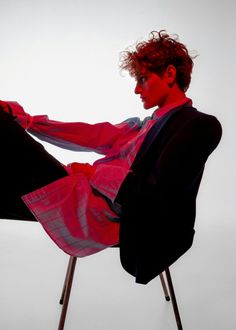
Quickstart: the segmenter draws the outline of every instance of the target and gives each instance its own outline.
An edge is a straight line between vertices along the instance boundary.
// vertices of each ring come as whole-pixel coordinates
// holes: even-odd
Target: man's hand
[[[2,110],[9,114],[13,116],[14,119],[16,119],[17,123],[25,129],[28,129],[30,126],[32,122],[33,118],[32,116],[25,112],[22,106],[16,102],[5,102],[0,100],[0,111]]]
[[[93,166],[88,163],[77,163],[76,162],[69,164],[69,165],[73,173],[82,173],[89,179],[94,174],[95,170],[94,166]]]

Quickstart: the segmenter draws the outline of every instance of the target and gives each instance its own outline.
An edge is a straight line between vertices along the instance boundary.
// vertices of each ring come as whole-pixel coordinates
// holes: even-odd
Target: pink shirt
[[[32,134],[43,140],[63,148],[79,151],[93,151],[104,155],[104,157],[94,162],[96,170],[89,180],[81,173],[74,173],[69,165],[65,166],[69,175],[22,197],[25,203],[53,240],[63,251],[71,255],[81,257],[95,253],[119,242],[119,230],[118,215],[111,210],[103,196],[107,197],[112,203],[115,199],[121,184],[128,173],[135,157],[146,135],[156,120],[175,107],[192,102],[187,97],[179,102],[156,110],[151,117],[147,117],[142,121],[138,118],[131,118],[117,125],[113,125],[107,122],[95,124],[78,123],[64,123],[51,120],[46,116],[31,116],[25,113],[18,103],[8,102],[17,118],[18,122]]]

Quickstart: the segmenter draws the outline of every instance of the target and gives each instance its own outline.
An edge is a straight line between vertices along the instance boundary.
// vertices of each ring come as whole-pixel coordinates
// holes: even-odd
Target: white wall
[[[234,214],[235,196],[234,191],[236,160],[234,147],[236,118],[235,114],[236,104],[235,90],[236,83],[235,48],[235,18],[236,2],[232,0],[219,1],[203,0],[154,0],[139,1],[91,0],[82,1],[76,0],[18,0],[0,0],[0,99],[5,100],[16,100],[22,104],[26,110],[32,114],[48,114],[51,118],[68,121],[85,121],[94,122],[107,120],[113,122],[118,122],[130,116],[138,116],[142,117],[146,115],[138,98],[133,93],[134,82],[128,76],[121,77],[118,67],[119,52],[137,41],[147,37],[148,33],[153,30],[165,29],[170,33],[177,33],[189,49],[196,50],[199,55],[195,62],[192,84],[188,94],[200,110],[216,115],[223,125],[224,133],[221,144],[208,162],[199,195],[199,221],[197,226],[208,226],[213,224],[234,226]],[[48,146],[46,147],[63,162],[78,161],[92,161],[93,155],[74,154]]]

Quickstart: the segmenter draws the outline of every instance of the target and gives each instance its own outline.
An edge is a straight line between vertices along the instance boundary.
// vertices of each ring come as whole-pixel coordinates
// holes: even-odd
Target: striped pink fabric
[[[113,125],[107,122],[98,124],[76,123],[65,123],[51,120],[46,116],[31,116],[25,113],[22,107],[16,103],[8,102],[17,118],[18,122],[32,134],[43,140],[63,148],[79,151],[93,151],[106,156],[94,162],[95,171],[90,179],[81,173],[74,173],[69,165],[65,166],[70,176],[65,177],[22,197],[24,202],[52,239],[62,250],[70,255],[81,257],[95,253],[119,242],[119,215],[110,209],[104,197],[113,202],[124,179],[129,172],[132,163],[147,133],[157,119],[172,109],[180,105],[192,102],[187,97],[179,102],[156,110],[151,117],[147,117],[142,121],[138,118],[131,118],[117,125]]]

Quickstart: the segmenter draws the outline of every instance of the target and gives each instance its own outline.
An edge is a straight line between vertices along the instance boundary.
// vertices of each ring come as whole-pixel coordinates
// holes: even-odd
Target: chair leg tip
[[[60,299],[59,304],[62,305],[63,305],[63,299]]]
[[[166,301],[170,301],[170,297],[168,296],[165,297]]]

